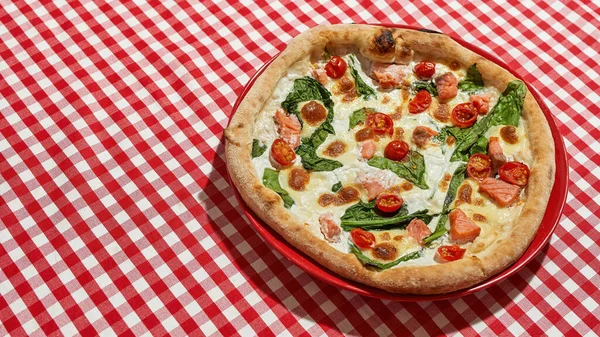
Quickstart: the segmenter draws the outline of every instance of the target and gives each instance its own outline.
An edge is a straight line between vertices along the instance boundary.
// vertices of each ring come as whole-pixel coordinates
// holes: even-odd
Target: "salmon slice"
[[[458,243],[462,243],[471,242],[479,236],[481,230],[479,226],[476,225],[474,221],[467,216],[461,209],[454,209],[449,213],[450,227],[450,237],[454,242]]]
[[[455,75],[451,72],[447,72],[436,79],[436,86],[438,93],[438,99],[443,102],[449,100],[453,98],[457,95],[458,89],[458,81]]]
[[[487,94],[482,94],[478,95],[470,95],[470,101],[472,104],[476,109],[480,115],[486,115],[489,110],[489,102],[491,98],[491,95]]]
[[[278,130],[280,137],[294,149],[300,144],[301,125],[298,119],[295,115],[289,115],[285,113],[280,109],[276,111],[274,118],[278,126]]]
[[[488,154],[492,162],[492,166],[493,174],[495,174],[500,166],[504,165],[507,161],[507,160],[503,153],[498,137],[490,137],[488,145]]]
[[[438,134],[439,133],[430,128],[423,126],[417,126],[413,131],[412,138],[414,142],[419,148],[423,148],[429,139]]]
[[[518,199],[520,192],[521,188],[519,186],[513,185],[504,181],[492,178],[485,178],[479,185],[479,192],[484,192],[488,194],[500,207],[505,207],[510,205],[514,203]]]
[[[415,219],[411,220],[411,221],[407,227],[408,235],[413,238],[421,245],[425,244],[423,241],[425,237],[429,236],[431,233],[431,231],[427,225],[420,219]]]
[[[326,71],[323,69],[318,68],[312,70],[312,76],[319,82],[324,85],[325,84],[327,83],[328,79],[328,77]]]
[[[339,242],[340,238],[341,230],[340,226],[337,224],[333,218],[333,213],[329,212],[323,214],[319,216],[320,229],[326,241],[331,242]]]
[[[376,143],[372,140],[368,140],[366,141],[361,143],[361,150],[360,148],[361,157],[368,160],[372,158],[373,157],[376,150]]]
[[[394,64],[374,63],[371,68],[371,72],[370,76],[374,79],[378,81],[381,88],[386,89],[392,89],[398,87],[401,83],[405,76],[407,68],[406,66],[398,65]]]
[[[380,183],[382,177],[379,175],[372,176],[362,172],[358,174],[358,178],[361,184],[367,191],[367,196],[368,200],[372,200],[376,198],[380,193],[384,191],[385,187]]]

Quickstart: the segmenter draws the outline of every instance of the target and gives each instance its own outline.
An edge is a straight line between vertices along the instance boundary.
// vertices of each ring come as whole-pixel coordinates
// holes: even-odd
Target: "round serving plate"
[[[555,180],[548,205],[537,234],[526,251],[517,261],[504,271],[474,286],[457,291],[443,294],[428,295],[397,294],[355,282],[344,278],[332,272],[292,246],[275,231],[262,221],[245,203],[233,184],[236,197],[248,219],[255,229],[271,246],[288,259],[314,277],[340,288],[366,296],[384,299],[409,302],[418,301],[431,301],[455,298],[467,295],[492,286],[516,273],[535,257],[548,242],[560,219],[566,200],[568,184],[568,171],[566,149],[562,138],[551,113],[541,97],[526,81],[527,86],[541,108],[548,122],[553,136],[555,148],[556,171]],[[455,36],[448,35],[454,40],[466,48],[471,50],[503,67],[516,77],[523,80],[514,70],[507,67],[503,61],[487,52]],[[258,77],[277,56],[277,54],[260,68],[250,80],[234,104],[232,115],[236,112],[239,105]],[[384,25],[388,27],[418,30],[433,33],[438,32],[416,27],[401,25]]]

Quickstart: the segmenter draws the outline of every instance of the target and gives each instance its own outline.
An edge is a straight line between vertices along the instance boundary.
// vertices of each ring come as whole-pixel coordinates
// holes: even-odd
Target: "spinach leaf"
[[[410,214],[400,215],[400,213],[390,217],[376,216],[371,219],[351,220],[342,218],[341,226],[344,231],[349,231],[355,228],[361,228],[366,230],[383,229],[405,229],[410,222],[412,220],[416,218],[423,220],[423,222],[428,223],[432,220],[433,216],[428,214],[428,209],[423,209]]]
[[[408,155],[400,162],[387,159],[387,158],[375,156],[367,162],[368,165],[382,169],[390,170],[400,177],[405,179],[421,189],[427,189],[429,188],[425,180],[425,174],[426,172],[424,158],[419,152],[413,151],[409,151]]]
[[[411,85],[411,90],[415,93],[419,92],[421,90],[425,90],[429,92],[433,97],[438,96],[438,94],[436,86],[433,81],[434,80],[427,81],[419,80],[415,80]]]
[[[477,68],[476,64],[472,64],[467,70],[466,78],[458,84],[458,88],[463,91],[471,93],[484,89],[484,83],[481,74]]]
[[[349,243],[350,247],[350,250],[363,264],[372,266],[380,270],[388,269],[399,264],[399,263],[404,262],[421,257],[421,252],[417,251],[407,254],[391,262],[383,263],[373,260],[365,255],[364,255],[362,251],[352,243]]]
[[[455,170],[451,179],[446,196],[444,202],[443,206],[442,213],[449,213],[449,208],[456,195],[458,188],[463,182],[465,180],[466,166],[464,163]]]
[[[486,118],[489,117],[491,119],[490,126],[505,125],[511,125],[517,127],[521,116],[527,89],[524,83],[518,80],[513,80],[508,84],[506,89],[499,98],[497,103],[492,109]]]
[[[366,230],[379,229],[400,228],[404,229],[413,218],[418,218],[427,223],[431,222],[432,216],[428,215],[428,210],[422,210],[409,214],[406,205],[403,205],[398,212],[392,215],[384,214],[377,210],[375,200],[367,203],[361,201],[347,209],[341,219],[341,227],[346,231],[356,228],[362,228]]]
[[[355,81],[355,87],[357,91],[359,97],[362,97],[366,100],[368,100],[372,97],[377,97],[376,90],[371,87],[365,83],[363,79],[360,76],[356,68],[358,62],[354,55],[350,55],[351,64],[349,64],[349,68],[352,75]]]
[[[254,139],[252,145],[252,149],[251,154],[252,158],[260,157],[266,150],[267,148],[267,146],[261,143],[258,139]]]
[[[264,186],[270,189],[279,194],[283,200],[285,208],[290,208],[294,204],[294,200],[290,197],[287,191],[282,188],[280,184],[278,178],[280,172],[272,169],[265,168],[263,175],[263,182]]]
[[[440,217],[436,226],[435,230],[428,236],[423,239],[424,244],[428,246],[434,241],[436,240],[445,234],[448,230],[445,225],[448,219],[448,215],[449,214],[445,213],[440,216]]]
[[[337,183],[333,185],[331,190],[335,193],[342,189],[342,183],[338,181]]]
[[[351,115],[349,119],[349,130],[353,129],[354,127],[360,123],[364,123],[366,120],[369,114],[377,112],[374,109],[370,108],[362,108],[354,111]]]
[[[333,102],[331,98],[331,94],[315,79],[309,76],[306,76],[295,80],[291,91],[280,105],[289,113],[297,116],[301,124],[303,123],[298,107],[300,103],[313,100],[322,102],[322,103],[328,111],[325,121],[320,125],[333,132],[333,128],[330,123],[333,119]]]
[[[456,195],[458,187],[462,184],[465,178],[466,169],[466,165],[462,164],[454,171],[444,202],[442,212],[435,229],[433,233],[428,236],[424,239],[424,244],[429,244],[445,234],[448,230],[446,228],[446,223],[448,219],[448,214],[450,210],[450,206],[454,199]]]
[[[303,138],[301,143],[296,152],[301,158],[303,167],[308,170],[319,171],[331,171],[343,166],[341,162],[335,160],[319,157],[316,152],[317,148],[325,141],[329,133],[333,133],[324,129],[323,124],[309,137]]]
[[[485,136],[480,136],[477,141],[469,150],[469,156],[471,156],[477,153],[487,154],[488,140]]]
[[[526,90],[524,83],[518,80],[510,81],[505,90],[499,98],[497,103],[487,115],[472,126],[468,128],[462,129],[455,127],[445,127],[436,137],[437,140],[444,139],[449,134],[453,135],[457,141],[455,151],[451,157],[451,161],[466,161],[470,153],[469,149],[482,137],[489,128],[499,125],[509,125],[518,126],[519,121],[523,107]]]
[[[301,157],[303,168],[315,171],[330,171],[343,166],[340,162],[333,160],[319,157],[316,153],[317,148],[326,140],[328,134],[335,134],[335,131],[331,123],[333,119],[333,102],[331,99],[331,94],[317,81],[311,77],[307,76],[295,80],[291,91],[281,105],[288,112],[294,114],[302,121],[298,108],[299,103],[311,100],[316,100],[321,101],[328,111],[325,121],[316,129],[310,137],[303,138],[301,143],[296,152]]]

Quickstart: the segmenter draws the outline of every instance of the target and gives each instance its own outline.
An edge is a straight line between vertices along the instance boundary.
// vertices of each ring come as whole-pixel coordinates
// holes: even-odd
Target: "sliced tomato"
[[[440,262],[449,262],[461,259],[466,251],[466,249],[462,248],[457,245],[447,245],[441,246],[437,249],[437,257],[439,257]]]
[[[289,166],[295,159],[296,155],[293,149],[282,139],[278,137],[273,143],[271,147],[271,156],[277,163],[283,167]]]
[[[498,170],[499,175],[501,180],[515,185],[522,186],[526,186],[530,175],[530,171],[527,165],[519,162],[508,162],[500,167]]]
[[[382,194],[378,196],[376,201],[376,205],[379,210],[383,212],[390,213],[397,211],[401,207],[403,203],[403,199],[399,196],[395,194]]]
[[[347,68],[347,64],[345,60],[338,56],[333,56],[324,68],[328,76],[335,79],[341,78],[345,73]]]
[[[452,120],[458,127],[463,128],[468,127],[474,124],[477,118],[478,114],[477,109],[470,103],[463,103],[457,105],[452,111]]]
[[[419,63],[414,67],[414,71],[417,76],[423,79],[428,79],[432,77],[435,73],[435,63],[424,61]]]
[[[351,230],[350,234],[353,242],[357,246],[362,249],[373,247],[375,242],[375,238],[374,234],[371,233],[364,230],[360,228],[356,228]]]
[[[427,90],[420,90],[416,95],[410,102],[408,107],[411,114],[415,114],[420,113],[426,110],[430,105],[432,101],[432,98],[430,94]]]
[[[481,181],[486,178],[490,176],[492,171],[492,162],[490,158],[486,155],[481,153],[478,153],[471,156],[468,161],[467,166],[467,174],[472,178]]]
[[[394,140],[388,143],[384,151],[385,158],[392,160],[399,161],[403,159],[409,152],[409,148],[407,143],[401,140]]]
[[[390,137],[393,133],[393,121],[388,115],[381,113],[375,113],[369,115],[366,121],[366,126],[370,128],[378,135],[388,134]]]

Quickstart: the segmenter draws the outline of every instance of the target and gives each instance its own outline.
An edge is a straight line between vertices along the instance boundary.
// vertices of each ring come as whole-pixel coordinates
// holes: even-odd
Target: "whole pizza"
[[[354,24],[317,27],[297,36],[265,70],[245,96],[226,131],[226,157],[231,178],[244,200],[256,214],[291,244],[331,270],[349,279],[396,293],[431,294],[449,292],[474,285],[504,270],[522,255],[536,234],[546,208],[554,180],[555,165],[553,140],[545,117],[524,83],[512,76],[508,71],[441,34],[413,30]]]

